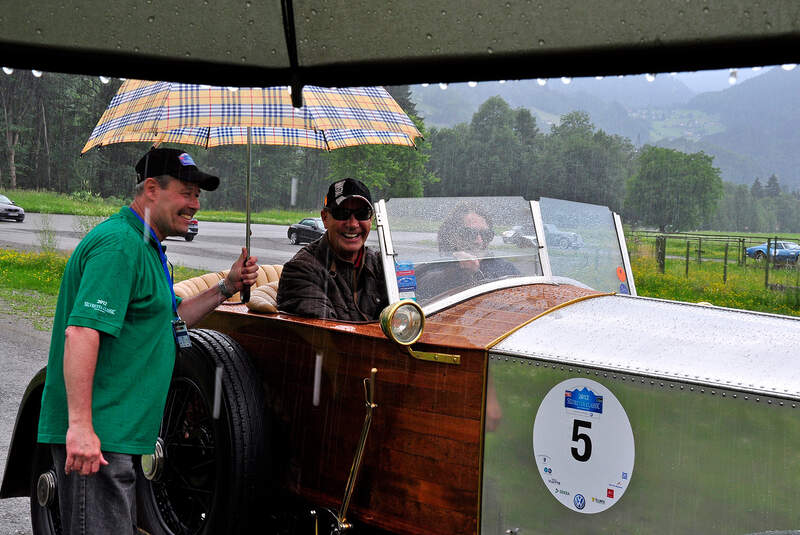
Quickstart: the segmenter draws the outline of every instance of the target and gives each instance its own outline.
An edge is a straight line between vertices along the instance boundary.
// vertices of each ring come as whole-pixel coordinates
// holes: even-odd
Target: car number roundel
[[[563,381],[552,388],[543,399],[536,414],[533,431],[533,450],[539,474],[551,495],[572,511],[588,514],[599,513],[615,505],[625,492],[633,474],[635,451],[633,432],[625,410],[611,391],[598,382],[582,378],[574,378]]]

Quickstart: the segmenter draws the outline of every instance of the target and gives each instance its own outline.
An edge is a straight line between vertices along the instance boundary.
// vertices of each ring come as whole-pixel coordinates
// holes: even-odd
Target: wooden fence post
[[[765,288],[769,288],[769,270],[770,262],[771,238],[768,238],[767,243],[767,247],[765,261]]]
[[[665,262],[666,240],[666,236],[662,235],[656,238],[656,258],[658,267],[658,271],[663,274],[665,273]]]
[[[726,284],[727,282],[727,267],[728,261],[729,243],[726,241],[724,253],[724,262],[723,279],[723,283]]]
[[[744,267],[745,265],[746,267],[746,260],[747,256],[746,251],[745,240],[746,239],[742,238],[740,240],[739,253],[741,257],[740,265]]]
[[[697,259],[697,262],[700,263],[702,262],[701,254],[702,244],[702,237],[698,237]]]
[[[685,277],[688,278],[689,274],[689,266],[690,246],[690,242],[688,239],[686,243],[685,265]]]

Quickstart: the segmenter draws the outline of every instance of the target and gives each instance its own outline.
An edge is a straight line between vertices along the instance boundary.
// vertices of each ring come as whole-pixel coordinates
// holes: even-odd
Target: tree
[[[0,77],[0,115],[4,137],[4,148],[7,160],[7,167],[9,174],[9,184],[12,189],[17,187],[17,151],[24,140],[23,136],[31,131],[31,116],[36,114],[41,84],[29,71],[19,71],[7,76]]]
[[[764,189],[764,192],[766,196],[774,198],[779,197],[781,193],[781,188],[777,176],[773,173],[769,178],[767,184]]]
[[[723,192],[722,182],[719,169],[713,167],[713,158],[702,152],[687,154],[675,150],[646,145],[642,150],[637,161],[638,170],[628,182],[625,200],[625,209],[626,217],[641,224],[657,226],[661,232],[668,230],[674,231],[695,228],[710,217],[714,212]]]
[[[750,189],[751,194],[754,199],[760,199],[764,197],[764,189],[760,181],[759,177],[756,177]]]
[[[531,191],[530,199],[542,195],[583,202],[605,204],[615,210],[619,208],[624,190],[625,181],[630,175],[634,152],[634,148],[630,141],[619,136],[611,136],[600,130],[596,130],[587,112],[577,111],[562,116],[559,124],[553,127],[550,135],[545,139],[537,172],[538,177],[537,191]]]
[[[430,143],[418,137],[416,150],[408,147],[377,145],[365,145],[340,149],[331,152],[329,156],[330,172],[326,178],[328,182],[350,177],[360,180],[369,187],[374,200],[382,198],[422,196],[426,184],[435,181],[436,177],[426,169],[426,163],[429,157]],[[426,133],[422,121],[414,116],[410,116],[424,137]]]

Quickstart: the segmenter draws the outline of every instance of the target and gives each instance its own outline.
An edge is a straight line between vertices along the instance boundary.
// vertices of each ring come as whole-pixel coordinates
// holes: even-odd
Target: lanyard
[[[177,309],[177,305],[176,298],[173,287],[173,281],[167,265],[167,259],[162,247],[160,241],[154,231],[144,220],[139,214],[130,207],[127,208],[141,221],[145,229],[148,230],[151,236],[158,248],[158,252],[164,272],[171,294],[173,311],[176,319],[180,319]]]

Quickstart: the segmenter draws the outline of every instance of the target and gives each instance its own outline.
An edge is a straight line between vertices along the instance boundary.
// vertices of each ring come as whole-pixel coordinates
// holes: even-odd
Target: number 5
[[[581,455],[577,447],[572,447],[571,450],[572,455],[577,461],[584,462],[588,461],[591,455],[592,449],[592,445],[591,440],[588,434],[579,432],[581,427],[591,429],[591,422],[579,420],[573,420],[572,441],[575,442],[584,441],[584,450]]]

